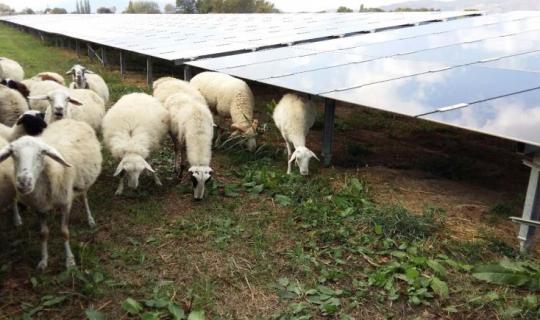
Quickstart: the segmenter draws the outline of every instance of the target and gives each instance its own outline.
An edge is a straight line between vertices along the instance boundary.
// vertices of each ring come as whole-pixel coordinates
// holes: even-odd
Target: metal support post
[[[329,166],[331,162],[332,154],[332,148],[334,132],[335,105],[335,100],[329,99],[325,99],[324,129],[323,140],[322,152],[323,162],[325,166]]]
[[[192,77],[191,71],[191,67],[188,65],[184,65],[184,80],[186,81],[190,81]]]
[[[80,44],[79,40],[75,40],[75,46],[77,57],[80,58]]]
[[[120,62],[120,71],[122,79],[126,78],[125,77],[126,71],[126,59],[125,55],[123,51],[121,51],[119,52]]]
[[[91,62],[92,60],[93,62],[93,57],[92,50],[89,44],[87,44],[87,50],[88,56]]]
[[[108,64],[107,56],[106,51],[107,50],[103,47],[101,47],[101,61],[104,66]]]
[[[515,217],[510,218],[515,222],[521,223],[521,225],[518,237],[520,241],[520,251],[523,253],[527,253],[531,247],[533,242],[536,229],[540,222],[540,152],[535,153],[533,162],[524,161],[524,164],[530,167],[531,171],[528,186],[522,217],[521,218]]]
[[[152,59],[151,57],[147,57],[147,83],[148,87],[152,87],[153,81],[153,64]]]

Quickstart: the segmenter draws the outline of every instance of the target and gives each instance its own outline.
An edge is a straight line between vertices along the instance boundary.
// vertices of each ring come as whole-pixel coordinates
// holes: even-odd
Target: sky
[[[275,0],[271,1],[281,10],[287,12],[310,11],[320,11],[328,9],[335,9],[341,6],[346,6],[354,9],[358,9],[362,3],[367,7],[381,6],[403,2],[407,0]],[[29,7],[35,10],[42,10],[47,7],[61,7],[65,8],[69,11],[75,10],[75,0],[0,0],[0,3],[4,3],[17,10]],[[127,5],[130,0],[90,0],[93,10],[101,6],[105,6],[109,7],[116,6],[119,10],[123,10]],[[176,0],[157,0],[162,6],[168,3],[174,3]],[[452,1],[450,0],[441,0],[444,1]]]

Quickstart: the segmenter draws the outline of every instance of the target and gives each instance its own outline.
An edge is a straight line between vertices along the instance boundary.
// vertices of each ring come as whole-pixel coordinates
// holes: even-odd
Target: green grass
[[[0,318],[35,318],[54,319],[83,318],[87,314],[103,313],[108,319],[139,318],[173,319],[173,312],[180,310],[185,314],[203,310],[209,319],[300,319],[474,318],[502,317],[511,310],[514,317],[534,319],[539,316],[539,303],[523,290],[490,285],[474,280],[470,274],[470,264],[495,260],[503,256],[521,257],[501,239],[485,237],[479,241],[449,242],[443,212],[434,204],[422,212],[410,211],[400,204],[376,204],[370,197],[370,186],[358,176],[357,170],[325,169],[313,161],[311,176],[287,175],[283,147],[276,129],[270,126],[259,138],[262,146],[256,155],[229,145],[225,134],[216,144],[214,163],[216,175],[209,198],[199,203],[192,202],[189,185],[176,183],[171,174],[172,155],[169,142],[150,160],[160,173],[164,187],[155,187],[150,177],[143,177],[140,189],[119,197],[113,196],[117,181],[112,175],[115,165],[106,152],[103,173],[89,195],[98,226],[94,231],[87,228],[80,202],[74,206],[71,225],[73,247],[79,268],[65,272],[58,215],[51,214],[50,268],[42,275],[34,269],[39,257],[38,223],[32,212],[24,212],[24,225],[19,231],[11,228],[6,214],[0,237]],[[103,75],[111,88],[113,102],[127,92],[147,90],[120,80],[118,73],[85,60],[77,61],[73,53],[42,44],[39,40],[0,25],[0,55],[11,57],[22,63],[28,76],[44,70],[62,73],[75,63],[80,62]],[[391,126],[389,117],[369,112],[349,123],[340,122],[339,131],[347,132],[361,123],[367,123],[367,129],[387,129],[395,136],[414,130],[408,125]],[[426,167],[458,177],[466,175],[469,165],[445,163]],[[356,157],[372,154],[372,149],[353,143],[346,149]],[[268,115],[276,102],[257,100],[257,106]],[[431,132],[435,129],[427,125],[416,130]],[[494,207],[494,213],[504,210]]]

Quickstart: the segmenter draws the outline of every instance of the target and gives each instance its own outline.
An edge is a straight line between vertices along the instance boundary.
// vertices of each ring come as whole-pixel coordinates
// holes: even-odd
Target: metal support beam
[[[78,58],[80,58],[80,44],[79,40],[75,40],[75,47],[76,53]]]
[[[151,57],[147,57],[147,83],[148,87],[152,87],[153,81],[153,62]]]
[[[122,51],[119,52],[120,64],[120,73],[123,80],[125,78],[126,70],[126,60],[125,53]]]
[[[518,238],[520,241],[520,251],[523,253],[527,253],[532,245],[536,231],[536,226],[540,220],[540,153],[535,153],[533,161],[529,162],[525,161],[524,164],[530,167],[531,171],[529,181],[523,212],[521,219],[515,220],[521,224]]]
[[[325,99],[324,129],[323,140],[322,152],[323,162],[325,166],[329,166],[331,162],[332,156],[334,129],[335,107],[335,100],[329,99]]]
[[[107,56],[106,51],[104,47],[101,47],[101,61],[104,66],[108,64]]]
[[[191,68],[189,65],[184,65],[184,70],[183,68],[184,76],[184,80],[186,81],[190,81],[192,77]]]
[[[92,53],[93,51],[90,45],[88,43],[87,45],[87,53],[90,60],[91,61],[93,61],[93,55]]]

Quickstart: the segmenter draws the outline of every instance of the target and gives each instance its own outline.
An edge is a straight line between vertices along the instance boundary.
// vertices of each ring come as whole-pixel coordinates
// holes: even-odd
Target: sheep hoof
[[[68,269],[72,267],[75,267],[76,265],[75,260],[73,256],[68,256],[66,259],[66,268],[68,268]]]
[[[14,221],[14,223],[15,227],[18,227],[22,226],[23,223],[21,218],[20,217],[16,217]]]
[[[123,190],[118,189],[118,190],[115,191],[115,195],[117,196],[121,196],[123,194]]]
[[[45,259],[43,259],[38,263],[37,268],[38,270],[43,272],[47,267],[48,263],[49,262]]]
[[[88,222],[89,227],[92,228],[96,228],[97,225],[94,219],[89,219]]]

